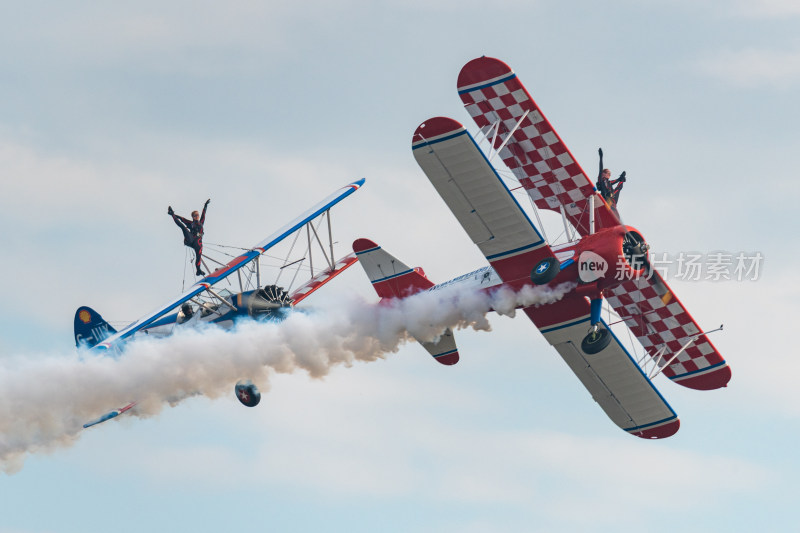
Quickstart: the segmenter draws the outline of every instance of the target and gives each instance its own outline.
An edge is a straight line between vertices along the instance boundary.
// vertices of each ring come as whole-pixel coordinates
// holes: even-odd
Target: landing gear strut
[[[591,355],[596,354],[603,350],[610,344],[612,337],[609,331],[601,325],[600,318],[600,314],[602,307],[602,294],[598,298],[591,299],[591,328],[588,334],[584,338],[581,344],[581,349],[587,354]]]

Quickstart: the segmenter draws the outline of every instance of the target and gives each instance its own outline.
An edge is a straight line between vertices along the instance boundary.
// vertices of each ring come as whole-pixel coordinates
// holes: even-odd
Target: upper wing
[[[424,122],[415,132],[413,142],[414,155],[436,189],[468,234],[490,262],[502,280],[517,288],[529,281],[530,271],[536,263],[546,257],[555,256],[465,129],[453,119],[438,117]],[[677,416],[617,339],[599,354],[587,356],[579,348],[589,326],[590,308],[586,299],[571,292],[561,301],[541,307],[526,307],[525,312],[559,353],[613,422],[626,431],[644,438],[662,438],[673,434],[680,428]]]
[[[509,282],[528,280],[532,266],[546,257],[554,257],[550,249],[464,127],[456,121],[445,117],[436,117],[423,122],[414,133],[412,144],[414,156],[440,195],[471,238],[504,281]]]
[[[677,383],[693,389],[708,390],[726,386],[731,377],[731,371],[726,362],[700,328],[655,269],[652,277],[626,281],[611,290],[611,294],[607,296],[608,302],[620,316],[651,356],[655,357],[661,366],[665,366],[663,373]]]
[[[326,211],[357,190],[364,184],[364,178],[341,188],[257,244],[253,248],[233,259],[195,284],[182,294],[113,335],[95,346],[96,349],[108,349],[118,343],[123,341],[154,322],[164,315],[242,268],[250,262],[292,234],[304,225]]]
[[[458,91],[466,109],[486,136],[493,139],[493,145],[504,162],[524,187],[538,208],[560,211],[562,205],[568,219],[581,235],[589,234],[588,197],[595,195],[596,225],[600,228],[619,225],[618,217],[595,191],[594,186],[510,67],[498,59],[483,57],[468,62],[462,69],[458,78]]]

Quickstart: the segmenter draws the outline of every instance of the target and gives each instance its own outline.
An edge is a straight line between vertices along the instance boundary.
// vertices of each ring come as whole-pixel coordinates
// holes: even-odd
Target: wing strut
[[[228,307],[235,312],[236,311],[238,310],[234,305],[226,300],[222,297],[210,287],[207,287],[206,290],[218,300],[220,301],[220,303]]]
[[[518,121],[514,127],[506,137],[506,138],[498,148],[491,153],[488,159],[490,163],[494,155],[499,153],[505,146],[522,123],[524,119],[528,116],[530,110],[526,110]],[[498,122],[498,131],[499,129],[499,120]]]
[[[563,222],[565,234],[568,242],[571,242],[574,238],[574,233],[570,229],[567,219],[566,212],[563,204],[559,204],[560,211],[562,218],[562,222]]]
[[[500,120],[498,116],[498,120],[495,121],[494,124],[489,127],[486,137],[489,142],[491,147],[493,148],[496,141],[499,135]],[[492,137],[490,141],[489,139],[488,133],[492,133]],[[494,154],[489,154],[492,155]]]
[[[330,217],[330,209],[326,213],[328,229],[329,244],[330,252],[330,266],[332,270],[334,267],[334,257],[332,231],[332,227]]]
[[[724,325],[720,325],[720,327],[706,332],[701,332],[693,336],[677,351],[673,354],[671,358],[662,364],[663,358],[663,354],[666,350],[666,346],[659,351],[659,355],[655,362],[656,366],[654,370],[649,377],[652,380],[666,368],[682,353],[701,336],[711,333],[723,330]]]
[[[308,225],[313,233],[316,241],[320,247],[321,251],[326,262],[330,268],[333,268],[332,257],[330,259],[328,256],[316,230],[310,222]],[[312,277],[313,275],[313,269],[312,271]],[[330,227],[329,230],[330,232]],[[310,242],[309,245],[310,247]]]

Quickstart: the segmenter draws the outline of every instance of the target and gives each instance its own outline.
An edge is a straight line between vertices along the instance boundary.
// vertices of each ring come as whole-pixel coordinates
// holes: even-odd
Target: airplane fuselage
[[[282,321],[293,308],[290,301],[281,301],[270,297],[263,288],[239,293],[221,295],[223,298],[202,302],[198,301],[187,304],[177,311],[164,316],[136,334],[134,338],[147,335],[163,337],[173,334],[177,328],[194,327],[204,324],[212,324],[227,329],[233,327],[235,322],[244,318],[266,321]]]
[[[646,246],[638,231],[628,226],[618,226],[604,229],[573,242],[551,247],[559,263],[559,274],[547,284],[554,286],[567,282],[578,282],[577,291],[590,298],[597,297],[605,290],[613,288],[628,279],[636,279],[644,273],[641,254],[646,252]],[[504,282],[490,265],[481,268],[433,286],[428,291],[437,291],[446,289],[471,290],[475,289],[487,292],[493,292],[504,286],[514,291],[518,291],[525,285],[531,285],[533,281],[528,277]],[[631,235],[635,235],[641,245],[639,250],[632,251],[623,244]],[[537,265],[530,265],[531,272]]]

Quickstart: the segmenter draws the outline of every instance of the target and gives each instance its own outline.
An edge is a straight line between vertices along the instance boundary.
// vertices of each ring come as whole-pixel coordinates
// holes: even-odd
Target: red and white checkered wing
[[[655,270],[652,277],[625,281],[606,294],[608,302],[642,344],[648,353],[663,364],[669,361],[696,335],[702,331],[686,309]],[[675,382],[693,389],[710,390],[726,386],[732,376],[730,368],[706,335],[701,335],[662,370],[664,374]]]
[[[589,233],[588,197],[595,195],[596,224],[598,228],[619,225],[619,219],[594,190],[594,186],[510,67],[498,59],[482,57],[471,61],[462,68],[458,78],[458,92],[467,110],[483,133],[494,140],[494,148],[499,149],[499,155],[527,192],[538,208],[560,211],[560,206],[564,206],[568,219],[583,236]]]

